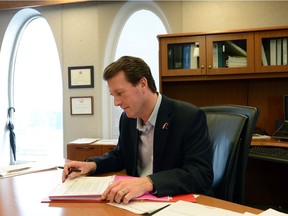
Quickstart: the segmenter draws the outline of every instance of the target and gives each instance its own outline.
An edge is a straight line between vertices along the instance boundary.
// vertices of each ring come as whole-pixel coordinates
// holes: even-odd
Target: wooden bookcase
[[[254,106],[260,108],[260,115],[256,126],[263,129],[270,135],[275,131],[275,122],[283,120],[283,95],[288,94],[288,74],[287,55],[288,26],[284,27],[275,27],[271,28],[238,30],[222,32],[189,33],[158,35],[159,45],[159,62],[160,84],[160,92],[170,97],[186,101],[194,104],[198,106],[203,106],[221,104],[237,104]],[[275,58],[279,65],[271,65],[271,58]],[[276,41],[276,48],[273,48],[272,41]],[[234,57],[227,60],[225,57],[229,56]],[[277,50],[277,40],[278,42],[278,53]],[[196,52],[192,51],[196,47]],[[218,60],[222,58],[222,63]],[[186,52],[190,49],[190,53]],[[179,51],[179,46],[182,51]]]

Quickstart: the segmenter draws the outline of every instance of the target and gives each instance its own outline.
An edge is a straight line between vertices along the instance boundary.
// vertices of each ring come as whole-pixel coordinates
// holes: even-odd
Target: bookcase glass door
[[[207,56],[207,60],[208,68],[207,75],[215,75],[236,74],[253,73],[254,69],[254,37],[253,33],[246,32],[248,33],[226,34],[222,34],[208,35],[206,38]]]
[[[244,40],[238,40],[218,41],[214,41],[213,44],[213,68],[228,68],[243,67],[247,67],[247,47],[246,40],[242,39]]]
[[[256,32],[255,35],[255,72],[287,72],[288,62],[288,30],[284,29],[286,30],[268,31]]]
[[[188,43],[168,44],[167,47],[168,51],[167,54],[168,70],[181,69],[198,69],[199,67],[199,42],[194,42],[192,43]]]
[[[184,76],[205,75],[206,73],[205,65],[206,61],[206,56],[205,52],[206,48],[205,41],[205,36],[191,36],[187,37],[183,36],[184,37],[176,37],[160,38],[160,62],[161,62],[160,66],[161,76]]]
[[[279,37],[275,38],[263,38],[262,41],[262,53],[261,51],[262,59],[262,65],[265,66],[288,65],[287,64],[287,43],[288,37]]]

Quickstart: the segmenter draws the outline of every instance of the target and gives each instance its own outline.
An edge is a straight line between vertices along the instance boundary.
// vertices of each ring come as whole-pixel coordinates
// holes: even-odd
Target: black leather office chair
[[[213,160],[214,178],[213,187],[212,185],[213,196],[222,199],[242,204],[244,203],[244,192],[246,172],[248,159],[249,149],[254,129],[256,125],[259,113],[258,109],[254,107],[235,105],[218,105],[216,106],[210,106],[202,107],[206,114],[207,118],[207,122],[211,139],[214,147],[214,156]]]

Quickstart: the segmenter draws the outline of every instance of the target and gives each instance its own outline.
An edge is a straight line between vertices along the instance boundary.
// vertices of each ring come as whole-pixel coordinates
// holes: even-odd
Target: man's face
[[[146,85],[140,79],[140,82],[135,86],[134,86],[129,82],[127,81],[125,77],[124,72],[119,72],[117,75],[107,81],[110,94],[114,97],[114,105],[116,106],[120,106],[125,112],[129,118],[134,118],[141,117],[141,115],[145,106],[143,97],[145,92]]]

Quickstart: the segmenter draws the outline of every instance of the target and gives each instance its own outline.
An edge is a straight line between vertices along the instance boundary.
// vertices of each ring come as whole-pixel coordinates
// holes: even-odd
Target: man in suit
[[[149,67],[142,59],[129,56],[124,56],[106,67],[103,78],[107,81],[110,94],[114,97],[114,106],[120,106],[124,111],[121,116],[119,128],[120,132],[117,146],[114,150],[102,156],[88,158],[85,162],[73,161],[66,164],[63,171],[62,180],[65,181],[68,177],[73,178],[79,175],[96,175],[101,173],[125,170],[127,174],[139,178],[120,180],[113,183],[102,193],[102,198],[110,201],[128,203],[131,199],[142,195],[147,191],[160,197],[189,193],[207,193],[210,189],[213,179],[212,156],[212,146],[209,137],[205,114],[202,110],[191,104],[171,99],[157,92],[155,83]],[[69,174],[68,169],[71,167],[77,168],[82,171]]]

